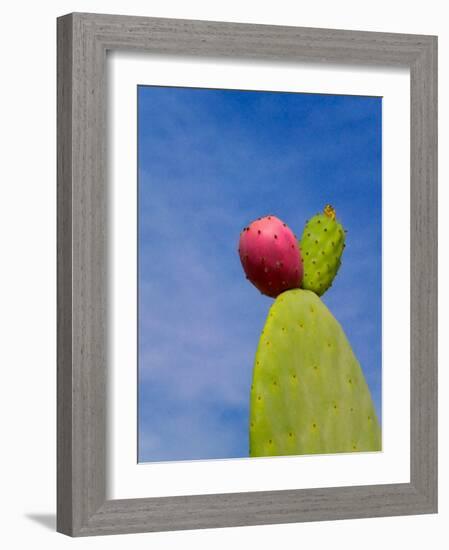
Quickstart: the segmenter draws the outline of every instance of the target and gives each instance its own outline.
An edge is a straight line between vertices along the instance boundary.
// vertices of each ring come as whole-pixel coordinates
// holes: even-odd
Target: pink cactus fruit
[[[239,253],[241,262],[247,278],[261,293],[274,298],[284,291],[300,287],[303,275],[303,265],[300,251],[296,237],[288,226],[277,217],[270,215],[254,221],[241,232],[239,242]]]

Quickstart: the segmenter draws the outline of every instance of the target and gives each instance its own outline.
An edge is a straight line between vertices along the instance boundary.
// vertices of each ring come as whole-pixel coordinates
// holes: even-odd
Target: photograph
[[[444,257],[449,218],[444,212],[449,185],[438,185],[439,172],[447,182],[449,133],[437,129],[449,125],[444,99],[449,91],[447,5],[433,0],[418,6],[381,0],[370,8],[359,2],[274,2],[136,1],[119,2],[50,0],[44,3],[8,2],[2,9],[2,162],[2,344],[2,545],[5,550],[117,550],[129,545],[134,550],[269,550],[293,544],[315,550],[376,550],[399,541],[406,550],[439,549],[448,537],[449,485],[443,466],[449,459],[449,439],[444,436],[449,410],[445,329],[449,324],[449,294],[437,278],[449,265]]]
[[[138,281],[138,463],[371,452],[382,451],[382,97],[251,90],[216,89],[139,85],[137,89]]]

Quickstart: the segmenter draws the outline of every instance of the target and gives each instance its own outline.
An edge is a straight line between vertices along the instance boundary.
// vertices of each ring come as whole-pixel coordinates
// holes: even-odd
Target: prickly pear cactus
[[[367,451],[377,451],[381,449],[381,432],[368,387],[359,364],[340,325],[316,294],[308,290],[295,289],[281,293],[271,307],[259,343],[255,359],[250,402],[250,456],[270,456]]]
[[[299,245],[302,253],[304,273],[302,284],[302,288],[313,291],[320,296],[330,287],[336,275],[341,264],[341,258],[345,245],[345,232],[342,225],[336,219],[335,211],[332,206],[328,205],[324,209],[324,213],[315,215],[306,224]]]

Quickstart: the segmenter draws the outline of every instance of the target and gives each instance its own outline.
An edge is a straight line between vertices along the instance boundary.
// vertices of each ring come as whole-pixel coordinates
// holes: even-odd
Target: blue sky
[[[271,213],[283,219],[299,237],[305,221],[331,202],[348,233],[342,266],[331,289],[322,298],[342,325],[361,364],[380,418],[381,406],[381,98],[366,97],[139,86],[138,93],[139,270],[139,461],[181,460],[248,457],[249,391],[255,350],[272,299],[261,295],[244,277],[237,252],[240,229],[255,218]]]

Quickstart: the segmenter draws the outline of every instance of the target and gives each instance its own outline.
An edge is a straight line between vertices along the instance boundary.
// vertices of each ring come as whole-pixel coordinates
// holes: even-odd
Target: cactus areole
[[[303,270],[301,255],[295,236],[289,227],[280,219],[272,215],[255,220],[241,232],[239,242],[239,253],[241,262],[247,278],[262,294],[275,298],[281,293],[290,289],[299,288],[302,282]]]

